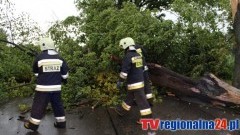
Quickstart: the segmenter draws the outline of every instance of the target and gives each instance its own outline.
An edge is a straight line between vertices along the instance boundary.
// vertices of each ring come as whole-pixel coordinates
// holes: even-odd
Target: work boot
[[[31,121],[27,121],[24,123],[24,127],[27,129],[34,130],[32,131],[37,131],[37,130],[39,126],[40,125],[36,125],[30,122]]]
[[[54,123],[54,127],[59,128],[66,128],[66,121],[64,122],[56,122]]]
[[[120,116],[123,116],[128,112],[120,106],[119,106],[115,108],[114,107],[114,111]]]

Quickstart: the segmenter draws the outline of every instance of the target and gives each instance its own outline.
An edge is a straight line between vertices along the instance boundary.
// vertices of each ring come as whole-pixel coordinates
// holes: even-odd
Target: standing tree
[[[7,39],[13,42],[15,42],[21,44],[28,44],[35,40],[39,38],[40,35],[42,35],[40,28],[39,28],[37,23],[32,20],[27,13],[23,13],[17,14],[14,8],[14,3],[9,0],[3,0],[1,1],[0,2],[0,28],[6,31],[7,36],[8,38]]]
[[[240,88],[240,3],[239,5],[240,1],[238,0],[231,0],[232,15],[233,21],[234,22],[233,25],[235,37],[236,42],[235,45],[234,49],[235,57],[234,69],[233,78],[233,86],[237,87],[235,88]]]

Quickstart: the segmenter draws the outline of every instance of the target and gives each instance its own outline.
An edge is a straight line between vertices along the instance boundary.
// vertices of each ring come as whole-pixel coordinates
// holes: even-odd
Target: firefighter
[[[55,118],[56,118],[56,122],[54,122],[54,126],[57,128],[65,128],[66,126],[66,121],[64,109],[63,104],[61,100],[61,84],[67,82],[68,72],[68,67],[66,62],[59,55],[55,50],[55,46],[53,40],[50,38],[42,38],[40,41],[40,48],[42,52],[36,58],[33,64],[33,71],[37,79],[34,98],[33,101],[31,112],[31,116],[28,120],[28,121],[24,123],[24,127],[31,130],[35,131],[38,129],[40,122],[44,115],[44,113],[46,109],[49,102],[51,103]]]
[[[127,94],[126,98],[122,103],[122,104],[116,107],[115,110],[118,114],[118,115],[122,116],[128,112],[130,110],[135,101],[140,111],[141,118],[148,118],[152,117],[152,112],[150,106],[147,101],[144,91],[144,83],[143,70],[144,72],[143,60],[142,56],[138,53],[137,52],[134,46],[135,44],[134,40],[132,38],[126,37],[128,38],[121,39],[120,42],[119,46],[125,50],[125,55],[122,64],[120,75],[120,79],[117,83],[117,87],[118,87],[123,84],[123,81],[126,80],[127,88]],[[136,122],[140,124],[139,120]]]
[[[149,104],[152,108],[153,105],[153,96],[150,83],[149,75],[148,71],[148,67],[146,63],[146,50],[144,50],[142,46],[138,45],[133,46],[136,48],[137,53],[138,53],[143,57],[144,61],[144,75],[143,73],[144,77],[144,91]]]

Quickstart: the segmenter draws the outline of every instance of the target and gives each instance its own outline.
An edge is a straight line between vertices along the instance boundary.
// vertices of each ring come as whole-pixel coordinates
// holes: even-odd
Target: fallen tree
[[[189,97],[195,97],[203,101],[221,105],[223,106],[236,105],[240,105],[240,90],[230,85],[222,80],[218,78],[214,75],[210,73],[205,74],[203,77],[198,80],[195,80],[177,73],[170,70],[160,65],[151,63],[147,65],[149,66],[150,78],[154,86],[157,86],[166,87],[177,96],[180,97],[186,96]]]

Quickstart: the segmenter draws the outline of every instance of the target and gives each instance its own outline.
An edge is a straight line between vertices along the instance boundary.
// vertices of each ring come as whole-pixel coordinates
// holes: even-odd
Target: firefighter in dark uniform
[[[146,97],[150,106],[153,106],[153,96],[150,83],[149,75],[148,71],[148,67],[146,63],[146,50],[144,50],[142,46],[138,45],[133,46],[136,48],[137,53],[138,53],[143,57],[144,61],[144,75],[143,73],[144,77],[144,89]]]
[[[115,111],[121,116],[122,116],[130,110],[135,101],[140,111],[141,118],[148,118],[152,117],[152,112],[150,106],[147,101],[144,91],[144,83],[143,70],[144,72],[143,60],[142,56],[138,53],[136,52],[134,40],[132,38],[126,37],[128,38],[121,39],[120,42],[120,47],[124,49],[126,53],[124,58],[122,62],[122,65],[120,74],[120,78],[122,78],[118,81],[117,85],[122,84],[124,80],[126,80],[127,86],[127,94],[126,98],[122,103],[121,105],[115,108]],[[140,124],[139,120],[137,122]]]
[[[37,78],[37,83],[36,85],[34,98],[31,111],[31,116],[28,121],[24,123],[24,127],[31,130],[35,131],[38,129],[40,122],[44,115],[44,113],[49,102],[51,103],[56,121],[53,125],[57,128],[65,128],[66,126],[66,121],[64,109],[63,104],[61,100],[61,86],[62,82],[66,83],[68,75],[68,68],[67,64],[58,54],[55,50],[54,41],[50,38],[44,38],[40,40],[40,47],[42,52],[36,58],[33,64],[33,71],[35,75]]]

